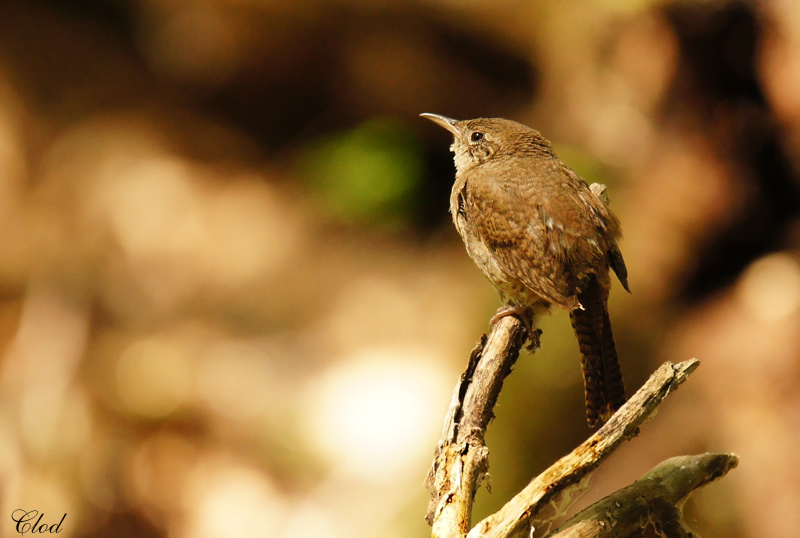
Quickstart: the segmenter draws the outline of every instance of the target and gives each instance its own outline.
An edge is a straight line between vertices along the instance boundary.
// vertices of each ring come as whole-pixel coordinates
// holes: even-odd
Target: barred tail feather
[[[604,305],[603,311],[604,319],[602,337],[603,361],[604,370],[605,390],[607,397],[608,408],[606,411],[607,416],[602,418],[605,422],[611,415],[625,403],[626,399],[623,378],[619,362],[607,307]]]
[[[606,304],[607,298],[594,276],[590,276],[585,288],[578,297],[582,307],[571,312],[570,316],[579,346],[584,380],[587,421],[591,428],[606,421],[625,401],[624,387]]]

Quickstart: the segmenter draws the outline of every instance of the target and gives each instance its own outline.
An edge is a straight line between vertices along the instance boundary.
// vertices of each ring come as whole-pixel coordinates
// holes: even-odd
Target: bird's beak
[[[461,135],[460,131],[457,126],[459,122],[457,120],[440,115],[429,113],[421,113],[420,116],[430,120],[451,132],[454,136],[458,137]]]

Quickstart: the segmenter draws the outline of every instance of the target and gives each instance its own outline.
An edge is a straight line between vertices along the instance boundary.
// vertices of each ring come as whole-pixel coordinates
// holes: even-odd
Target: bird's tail
[[[572,311],[570,317],[579,345],[584,380],[587,421],[590,427],[603,423],[625,402],[625,390],[607,308],[607,294],[601,287],[594,275],[590,275],[589,279],[585,284],[585,288],[579,295],[579,300],[582,307]]]

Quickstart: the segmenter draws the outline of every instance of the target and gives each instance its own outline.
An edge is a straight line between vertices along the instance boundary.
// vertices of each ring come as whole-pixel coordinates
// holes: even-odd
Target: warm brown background
[[[611,308],[622,365],[632,392],[661,361],[698,357],[703,365],[642,432],[604,465],[574,510],[631,481],[667,456],[711,450],[739,453],[741,467],[688,502],[688,518],[705,537],[800,537],[800,257],[800,4],[795,0],[672,2],[647,0],[505,1],[205,0],[4,0],[0,10],[0,536],[14,535],[11,511],[37,509],[53,524],[67,513],[61,537],[224,538],[236,536],[337,538],[426,536],[423,482],[452,385],[498,302],[490,286],[473,267],[447,217],[447,199],[453,172],[447,133],[416,115],[431,111],[455,117],[505,116],[536,127],[552,140],[561,157],[589,181],[605,182],[623,224],[632,295],[614,287]],[[501,398],[489,436],[493,489],[478,495],[478,517],[497,507],[539,471],[587,437],[576,346],[563,312],[545,320],[542,349],[533,357],[524,353]]]

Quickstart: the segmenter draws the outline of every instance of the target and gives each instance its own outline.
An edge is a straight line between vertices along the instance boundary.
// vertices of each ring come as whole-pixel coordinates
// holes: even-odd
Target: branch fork
[[[431,496],[427,517],[434,538],[499,538],[529,533],[532,521],[545,506],[580,485],[623,442],[637,435],[639,428],[653,416],[664,399],[686,380],[699,364],[696,358],[676,364],[667,362],[657,369],[643,386],[592,436],[533,480],[499,510],[471,527],[471,515],[475,495],[489,468],[485,434],[503,383],[516,361],[527,334],[521,322],[511,315],[498,320],[488,337],[484,336],[471,353],[468,365],[455,387],[431,468],[425,482]],[[705,454],[673,458],[662,463],[633,484],[609,496],[576,515],[548,537],[637,536],[650,524],[665,536],[688,537],[690,531],[682,520],[681,506],[691,491],[723,476],[738,463],[738,456],[731,454]]]

